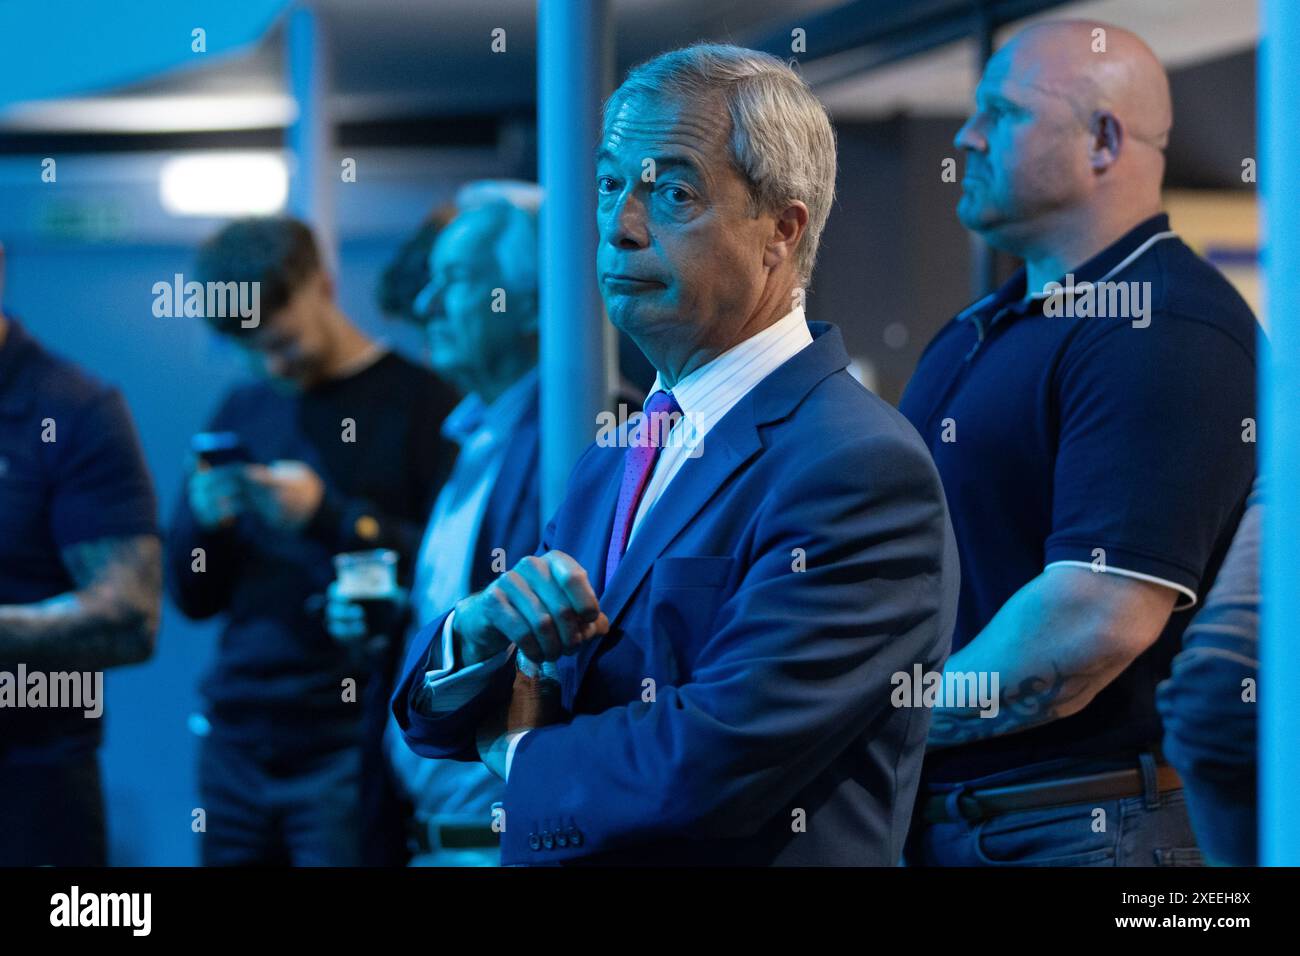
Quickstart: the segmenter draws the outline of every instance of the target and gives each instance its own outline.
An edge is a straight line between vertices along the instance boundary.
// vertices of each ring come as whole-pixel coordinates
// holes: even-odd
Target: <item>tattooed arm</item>
[[[1097,573],[1088,568],[1061,566],[1047,569],[1008,600],[981,633],[948,660],[944,672],[987,672],[990,685],[996,673],[998,692],[996,716],[980,716],[994,708],[939,706],[934,711],[927,745],[933,750],[1019,731],[1079,712],[1159,637],[1175,604],[1176,592],[1170,588],[1113,573]]]
[[[152,654],[160,616],[161,584],[161,550],[158,538],[151,535],[111,537],[82,542],[65,548],[61,554],[77,589],[39,602],[23,605],[0,605],[0,660],[51,669],[96,670],[143,661]]]

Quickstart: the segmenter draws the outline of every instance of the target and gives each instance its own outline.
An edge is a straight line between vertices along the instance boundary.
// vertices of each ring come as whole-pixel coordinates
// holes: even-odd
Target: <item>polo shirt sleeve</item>
[[[66,424],[59,422],[57,462],[51,499],[51,529],[56,544],[61,548],[81,542],[107,537],[158,534],[156,497],[126,403],[116,390],[106,389],[75,410]]]
[[[1111,319],[1086,320],[1100,325],[1083,329],[1064,356],[1056,376],[1058,439],[1051,532],[1045,544],[1045,564],[1082,565],[1161,583],[1179,592],[1176,610],[1194,606],[1213,549],[1248,492],[1255,467],[1255,445],[1244,421],[1255,417],[1255,359],[1235,339],[1206,321],[1158,311],[1146,328]]]

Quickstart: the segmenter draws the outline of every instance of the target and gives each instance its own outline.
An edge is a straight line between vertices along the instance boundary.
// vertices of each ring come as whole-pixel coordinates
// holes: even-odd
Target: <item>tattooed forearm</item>
[[[953,746],[1021,731],[1059,718],[1074,711],[1070,706],[1089,693],[1093,683],[1091,675],[1064,675],[1053,662],[1051,676],[1036,675],[1020,681],[1018,685],[1001,690],[996,715],[987,716],[991,712],[980,708],[940,706],[934,711],[927,745],[931,749]]]
[[[0,661],[50,669],[97,670],[141,661],[151,656],[160,615],[161,589],[161,544],[155,536],[102,538],[69,547],[61,555],[77,589],[40,602],[23,605],[0,605]]]
[[[1034,578],[1008,599],[981,631],[952,654],[946,662],[944,680],[973,676],[998,680],[995,699],[986,692],[981,700],[940,700],[934,713],[928,744],[936,749],[1019,732],[1079,713],[1146,649],[1157,641],[1173,607],[1175,592],[1161,585],[1075,567],[1055,567]],[[984,705],[972,710],[967,704]]]

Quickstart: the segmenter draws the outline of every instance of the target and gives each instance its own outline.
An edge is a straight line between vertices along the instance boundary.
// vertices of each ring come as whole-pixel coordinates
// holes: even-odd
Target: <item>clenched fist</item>
[[[608,631],[609,621],[601,610],[585,570],[569,555],[556,549],[541,556],[528,556],[482,591],[457,603],[452,626],[459,662],[463,667],[489,658],[513,644],[519,648],[519,652],[533,662],[554,661],[577,650],[585,642]]]

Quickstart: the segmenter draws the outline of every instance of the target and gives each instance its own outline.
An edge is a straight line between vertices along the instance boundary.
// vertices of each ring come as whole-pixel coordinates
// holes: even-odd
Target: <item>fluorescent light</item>
[[[160,199],[165,211],[178,216],[212,216],[217,217],[273,214],[283,209],[288,193],[287,167],[282,156],[272,152],[243,151],[199,154],[173,158],[163,164],[160,177]]]
[[[72,98],[18,104],[0,112],[0,125],[9,130],[32,132],[155,133],[270,128],[284,127],[296,120],[297,108],[292,98],[282,92],[262,94],[110,96],[90,98]]]

